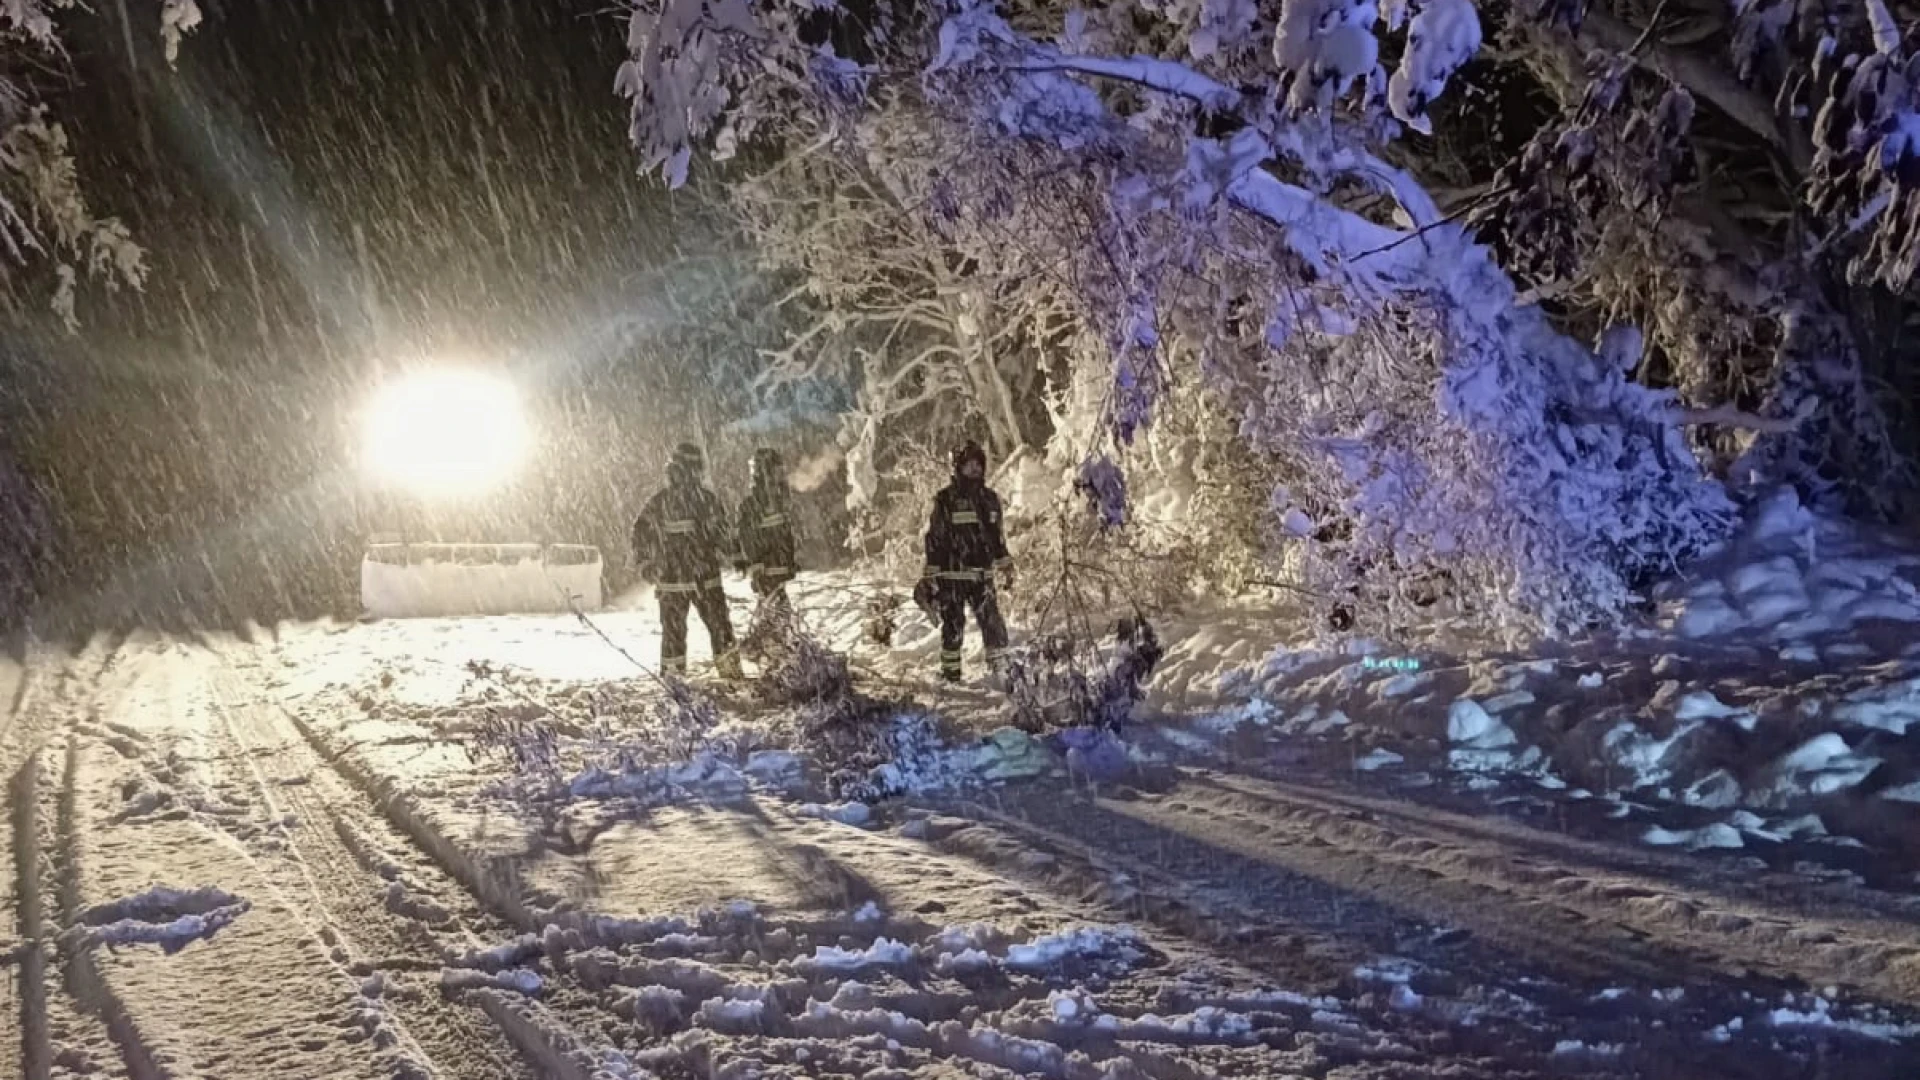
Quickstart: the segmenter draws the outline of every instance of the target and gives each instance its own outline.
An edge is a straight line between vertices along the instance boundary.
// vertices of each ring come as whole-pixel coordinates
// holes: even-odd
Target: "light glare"
[[[381,390],[366,415],[366,463],[378,478],[423,495],[451,496],[477,494],[505,482],[524,463],[528,447],[528,431],[516,389],[507,381],[480,372],[447,369],[413,374]]]

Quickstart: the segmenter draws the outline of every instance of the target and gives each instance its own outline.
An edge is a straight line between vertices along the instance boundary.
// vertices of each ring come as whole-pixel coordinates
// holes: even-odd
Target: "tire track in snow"
[[[30,643],[19,646],[15,679],[6,713],[0,713],[0,767],[10,776],[27,755],[54,738],[86,711],[108,675],[122,667],[121,660],[132,644],[130,637],[99,633],[77,652],[68,655],[45,648],[35,650]]]
[[[413,855],[451,882],[480,911],[522,933],[544,935],[557,928],[525,902],[518,875],[510,869],[502,873],[435,825],[418,801],[392,781],[368,770],[351,751],[338,748],[301,716],[262,691],[247,707],[267,726],[290,733],[286,741],[300,744],[297,752],[325,777],[298,787],[302,790],[338,784],[358,810],[370,803],[377,828],[348,811],[332,818],[343,848],[355,861],[377,861],[381,854],[367,851],[369,833],[389,829]],[[614,1074],[599,1071],[608,1045],[603,1039],[605,1030],[630,1026],[631,1019],[615,1019],[617,1010],[607,988],[589,986],[569,964],[557,964],[546,976],[541,1001],[497,988],[465,991],[461,999],[479,1008],[535,1074],[557,1080],[589,1080]],[[240,675],[229,668],[223,693],[231,703],[246,696],[233,682]]]
[[[377,776],[360,765],[351,753],[336,748],[298,714],[269,701],[264,707],[277,709],[306,742],[316,757],[362,794],[397,831],[411,839],[412,843],[493,914],[527,933],[538,932],[545,923],[526,905],[514,875],[496,872],[463,851],[458,844],[426,820],[415,800],[396,786],[389,778]]]
[[[526,905],[517,873],[503,873],[467,852],[427,818],[413,797],[362,767],[353,754],[336,748],[306,720],[257,686],[251,695],[232,657],[216,651],[222,665],[219,694],[228,706],[260,726],[262,740],[297,758],[312,779],[287,790],[329,792],[322,811],[330,820],[341,850],[364,874],[369,864],[390,859],[395,849],[378,850],[378,836],[390,835],[442,897],[451,893],[474,908],[462,921],[464,927],[479,925],[500,937],[502,929],[537,934],[549,929],[548,921]],[[570,970],[561,969],[548,976],[544,1004],[500,990],[467,991],[453,1008],[476,1007],[494,1024],[489,1036],[506,1040],[534,1075],[568,1076],[581,1067],[579,1054],[598,1044],[573,1033],[607,1023],[605,996],[584,986]],[[490,944],[467,933],[458,946],[481,947]]]
[[[0,670],[9,673],[13,681],[11,689],[7,694],[8,708],[5,714],[0,716],[0,744],[4,744],[8,730],[16,717],[24,710],[30,689],[33,670],[33,658],[30,644],[24,635],[17,634],[12,637],[9,652],[11,657],[0,657]]]
[[[1920,1005],[1920,930],[1905,921],[1847,921],[1800,909],[1790,912],[1688,887],[1672,880],[1613,870],[1582,857],[1586,842],[1530,844],[1522,825],[1478,822],[1405,804],[1380,805],[1262,779],[1215,774],[1187,784],[1189,796],[1135,804],[1174,829],[1199,828],[1257,845],[1261,851],[1286,850],[1302,870],[1350,882],[1389,903],[1437,911],[1489,938],[1505,936],[1547,964],[1577,949],[1599,976],[1692,974],[1724,980],[1754,972],[1821,985],[1852,986],[1887,1001]]]
[[[167,1075],[139,1031],[132,1014],[102,976],[92,950],[71,939],[62,945],[62,959],[67,989],[82,1006],[103,1020],[132,1080],[166,1080]],[[76,787],[81,763],[81,749],[77,739],[68,738],[55,830],[58,843],[57,871],[57,901],[61,925],[72,926],[79,922],[81,900],[80,831],[77,819]]]
[[[379,1008],[342,966],[332,960],[300,909],[270,872],[272,828],[260,828],[227,800],[215,720],[200,703],[193,651],[163,642],[125,666],[125,679],[102,680],[92,701],[91,719],[75,724],[61,814],[66,863],[62,887],[69,975],[76,996],[103,1014],[134,1078],[232,1074],[238,1061],[250,1075],[421,1076],[386,1030]],[[204,926],[198,940],[174,937],[165,951],[144,943],[108,950],[84,924],[126,918],[186,930],[174,918],[208,910],[207,903],[247,905]],[[170,799],[135,807],[126,796],[157,778]],[[88,906],[130,900],[145,905],[118,913]],[[196,886],[231,893],[226,899],[197,897]]]
[[[392,866],[390,880],[375,869],[384,859],[377,830],[351,813],[347,804],[357,802],[357,791],[337,776],[271,704],[246,700],[226,659],[216,656],[210,678],[211,708],[272,818],[296,820],[300,825],[289,836],[290,853],[305,886],[305,903],[338,949],[346,951],[353,974],[439,971],[448,955],[485,945],[472,926],[492,921],[483,911],[427,911],[447,899],[440,889],[415,898],[406,887],[433,884],[400,880],[402,867]],[[480,1010],[444,1000],[433,985],[396,996],[391,1006],[400,1019],[404,1038],[416,1044],[420,1056],[440,1075],[464,1078],[514,1075],[505,1038],[488,1024]],[[411,900],[416,914],[444,915],[445,930],[431,930],[424,921],[392,909]]]
[[[38,754],[31,754],[10,780],[7,791],[10,802],[11,851],[14,870],[13,887],[18,941],[17,950],[19,1001],[7,1003],[16,1014],[20,1025],[18,1042],[12,1047],[14,1061],[0,1057],[0,1068],[12,1064],[14,1074],[30,1080],[43,1080],[51,1074],[51,1049],[46,981],[47,929],[40,886],[40,867]]]
[[[1488,1012],[1467,1025],[1381,1007],[1358,1008],[1354,1001],[1369,989],[1355,984],[1354,973],[1368,962],[1397,952],[1407,926],[1377,907],[1350,901],[1342,906],[1336,892],[1311,879],[1272,874],[1251,861],[1236,861],[1213,852],[1197,857],[1147,833],[1128,836],[1088,829],[1070,818],[1088,808],[1078,797],[1051,793],[1044,800],[1059,803],[1059,814],[1037,812],[1029,801],[1016,797],[997,810],[971,801],[952,807],[974,825],[939,840],[941,848],[1051,888],[1063,897],[1100,898],[1120,915],[1145,922],[1221,956],[1278,985],[1350,999],[1347,1006],[1377,1031],[1413,1039],[1429,1068],[1465,1068],[1466,1062],[1497,1063],[1497,1074],[1540,1075],[1552,1072],[1551,1051],[1555,1040],[1511,1013]],[[1725,1080],[1740,1074],[1713,1073]],[[974,835],[984,828],[993,838]]]
[[[10,771],[6,793],[8,828],[0,837],[0,859],[10,866],[8,907],[13,912],[17,939],[9,959],[19,972],[0,986],[0,1012],[17,1020],[17,1038],[0,1042],[0,1074],[39,1078],[71,1072],[119,1072],[91,1059],[94,1049],[105,1049],[111,1040],[90,1000],[77,1000],[72,976],[58,942],[58,929],[67,923],[59,895],[65,833],[58,811],[53,825],[54,849],[44,849],[47,801],[67,807],[65,791],[55,796],[42,761],[44,746],[71,725],[86,696],[114,666],[127,640],[102,633],[71,656],[37,648],[25,637],[14,638],[7,712],[0,714],[0,760]],[[62,978],[49,978],[49,961],[57,959]]]
[[[1366,832],[1322,835],[1289,824],[1282,807],[1237,814],[1218,812],[1190,782],[1170,793],[1117,800],[1035,791],[1011,793],[1001,810],[970,803],[957,808],[969,819],[1018,841],[998,844],[961,831],[941,841],[950,849],[993,864],[1014,866],[1019,845],[1039,848],[1059,861],[1043,875],[1056,889],[1100,891],[1116,870],[1154,887],[1120,900],[1164,928],[1206,945],[1231,940],[1243,962],[1274,977],[1300,979],[1302,959],[1317,959],[1322,977],[1365,986],[1360,972],[1388,957],[1407,957],[1460,1000],[1509,993],[1529,1007],[1503,1017],[1481,1017],[1471,1028],[1446,1023],[1431,1032],[1434,1044],[1538,1069],[1559,1038],[1633,1047],[1635,1075],[1745,1077],[1794,1076],[1792,1059],[1765,1051],[1766,1028],[1751,1033],[1762,1045],[1742,1051],[1703,1039],[1705,1031],[1754,1007],[1742,994],[1749,988],[1771,1001],[1790,985],[1734,978],[1701,961],[1699,943],[1621,936],[1618,955],[1609,956],[1604,943],[1580,938],[1577,925],[1555,939],[1547,929],[1569,918],[1552,894],[1453,893],[1434,867],[1395,867],[1395,838]],[[1642,1015],[1594,1015],[1593,992],[1625,985],[1643,1000],[1664,987],[1687,986],[1685,1004]],[[1858,1040],[1834,1055],[1856,1076],[1906,1076],[1902,1049]],[[1309,820],[1365,825],[1356,815],[1311,804]]]
[[[25,732],[22,718],[28,715],[41,679],[40,672],[42,665],[26,643],[21,642],[10,659],[0,659],[0,667],[14,680],[8,695],[7,711],[0,715],[0,763],[10,771],[17,768],[23,763],[14,756],[30,749],[27,736],[17,733],[15,729]]]

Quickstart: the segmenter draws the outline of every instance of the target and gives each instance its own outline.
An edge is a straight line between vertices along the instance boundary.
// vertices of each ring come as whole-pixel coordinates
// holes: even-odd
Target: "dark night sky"
[[[11,451],[49,493],[61,534],[49,591],[70,603],[106,588],[105,608],[210,610],[215,617],[307,615],[347,605],[361,537],[391,519],[354,486],[349,418],[380,371],[416,358],[451,357],[504,365],[535,393],[548,458],[520,494],[458,524],[466,539],[589,539],[617,550],[626,515],[667,442],[693,434],[687,418],[737,415],[744,402],[713,391],[713,370],[744,372],[756,343],[743,319],[714,315],[718,303],[765,309],[697,194],[669,193],[637,174],[625,138],[625,106],[610,90],[625,36],[619,10],[591,0],[201,0],[208,17],[170,72],[161,56],[153,2],[104,0],[67,24],[77,84],[55,98],[80,147],[83,179],[97,210],[121,216],[147,251],[152,274],[142,292],[82,289],[80,334],[68,337],[42,311],[48,278],[31,274],[19,281],[0,358],[7,387],[0,408]]]

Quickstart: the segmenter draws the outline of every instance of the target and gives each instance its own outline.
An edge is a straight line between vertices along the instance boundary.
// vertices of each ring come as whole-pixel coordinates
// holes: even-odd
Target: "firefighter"
[[[750,489],[740,504],[735,518],[739,552],[735,567],[748,574],[752,590],[771,616],[783,617],[792,611],[784,586],[795,577],[795,542],[791,522],[790,493],[783,472],[779,451],[764,447],[755,451],[750,460]]]
[[[723,557],[732,550],[725,509],[717,496],[700,483],[705,461],[699,446],[683,442],[674,452],[667,469],[668,485],[653,496],[634,523],[632,537],[634,559],[644,576],[655,584],[663,627],[661,669],[671,674],[685,674],[688,606],[697,610],[709,633],[716,669],[723,678],[740,678],[741,669],[722,580]]]
[[[939,674],[949,682],[960,680],[966,613],[971,608],[983,640],[987,664],[997,673],[1007,654],[1009,639],[996,592],[995,573],[1010,588],[1014,566],[1005,546],[1000,498],[985,483],[986,455],[979,445],[971,440],[953,452],[953,480],[935,496],[925,539],[925,566],[921,587],[915,591],[928,598],[940,617],[942,645]]]

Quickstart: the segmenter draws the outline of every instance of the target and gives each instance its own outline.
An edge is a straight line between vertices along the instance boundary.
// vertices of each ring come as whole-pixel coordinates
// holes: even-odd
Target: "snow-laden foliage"
[[[162,0],[160,16],[162,41],[166,58],[170,64],[177,60],[181,43],[185,35],[198,27],[203,17],[195,0]]]
[[[1161,401],[1155,420],[1134,446],[1083,455],[1083,447],[1100,442],[1061,417],[1062,431],[1082,438],[1056,437],[1045,453],[1032,453],[1007,464],[994,479],[1007,504],[1010,549],[1023,573],[1021,585],[1001,598],[1016,624],[1035,632],[1061,632],[1096,642],[1108,620],[1141,612],[1156,614],[1178,608],[1198,594],[1241,596],[1253,582],[1281,575],[1283,559],[1271,542],[1271,514],[1258,494],[1273,485],[1276,471],[1239,438],[1237,424],[1210,395],[1177,390]]]
[[[1473,224],[1538,294],[1556,299],[1586,331],[1625,320],[1643,326],[1645,347],[1632,373],[1638,381],[1674,386],[1694,428],[1694,448],[1735,482],[1789,479],[1813,498],[1888,515],[1910,485],[1909,453],[1872,385],[1861,327],[1826,282],[1822,261],[1855,244],[1843,237],[1857,208],[1834,203],[1828,165],[1816,165],[1804,192],[1834,231],[1807,259],[1803,236],[1770,236],[1774,223],[1804,211],[1792,186],[1768,206],[1765,189],[1793,168],[1753,163],[1724,148],[1732,134],[1780,141],[1791,160],[1796,133],[1777,126],[1736,81],[1733,56],[1745,55],[1739,38],[1722,71],[1694,54],[1672,55],[1601,9],[1570,29],[1527,5],[1517,5],[1504,28],[1526,70],[1551,91],[1555,116],[1498,169],[1488,190],[1468,207]],[[1567,43],[1574,34],[1612,47],[1580,56]],[[1831,166],[1850,177],[1833,190],[1856,190],[1863,176],[1854,163]],[[1748,8],[1741,25],[1754,30],[1757,8]],[[1675,78],[1650,78],[1649,67]]]
[[[1426,108],[1442,96],[1452,75],[1478,52],[1483,40],[1479,18],[1470,0],[1416,0],[1390,13],[1390,19],[1410,7],[1412,14],[1408,27],[1408,46],[1388,85],[1389,102],[1394,114],[1419,132],[1432,134]]]
[[[900,114],[892,123],[861,128],[869,144],[860,160],[798,147],[730,188],[731,203],[768,272],[796,275],[799,284],[784,296],[785,311],[796,327],[785,348],[769,352],[762,382],[772,388],[828,381],[849,388],[855,400],[841,420],[851,508],[861,512],[897,490],[880,479],[891,470],[892,448],[908,443],[938,452],[974,437],[998,460],[1031,443],[1045,421],[1038,404],[1042,374],[1033,357],[1048,314],[1044,297],[1006,287],[954,253],[942,234],[943,218],[918,202],[925,179],[910,174],[928,153],[927,131]]]
[[[1668,569],[1724,532],[1732,507],[1687,451],[1672,395],[1641,387],[1554,328],[1460,226],[1443,220],[1424,188],[1373,151],[1408,119],[1423,116],[1479,34],[1470,9],[1440,4],[1410,8],[1412,37],[1392,36],[1371,3],[1289,2],[1271,26],[1254,13],[1214,5],[1171,9],[1157,22],[1127,8],[1067,14],[961,5],[865,38],[855,50],[865,109],[817,75],[822,48],[785,33],[799,15],[781,5],[752,11],[753,29],[730,28],[690,0],[672,0],[670,16],[636,18],[636,69],[655,56],[700,52],[697,84],[634,90],[636,142],[676,182],[680,153],[731,125],[810,132],[807,149],[869,167],[883,154],[899,200],[933,220],[946,253],[974,277],[1068,316],[1050,346],[1074,371],[1106,372],[1098,399],[1055,420],[1105,439],[1123,462],[1178,379],[1199,379],[1238,420],[1241,439],[1288,478],[1294,512],[1313,522],[1311,565],[1328,595],[1350,588],[1365,600],[1391,601],[1391,582],[1417,572],[1446,576],[1496,616],[1544,627],[1573,626],[1620,611],[1642,578]],[[1377,64],[1382,35],[1402,45],[1400,92]],[[726,101],[709,113],[656,114],[652,100]],[[922,134],[906,160],[889,124],[908,117]],[[729,49],[699,43],[724,32]]]
[[[1124,474],[1108,456],[1103,454],[1088,458],[1081,467],[1075,486],[1085,496],[1103,528],[1112,529],[1125,525],[1127,521],[1127,492]]]
[[[1871,49],[1843,52],[1830,30],[1814,48],[1808,92],[1815,115],[1813,131],[1814,155],[1808,189],[1816,212],[1829,221],[1844,222],[1844,233],[1863,237],[1848,265],[1853,279],[1905,289],[1920,270],[1920,55],[1907,48],[1901,31],[1882,0],[1868,0],[1864,5],[1869,22]]]
[[[79,7],[71,0],[3,0],[0,4],[0,275],[6,276],[43,259],[51,265],[53,276],[52,308],[70,327],[76,325],[76,289],[82,273],[110,288],[142,285],[147,274],[142,254],[121,221],[93,213],[86,200],[66,131],[42,100],[38,74],[56,70],[65,60],[55,13]],[[202,16],[194,0],[163,0],[160,27],[168,60],[176,58],[181,36],[197,26]]]
[[[845,709],[854,696],[851,671],[846,657],[833,651],[804,625],[790,606],[761,602],[741,639],[741,652],[760,668],[755,687],[762,698],[774,704],[800,706],[803,710],[832,713]]]

